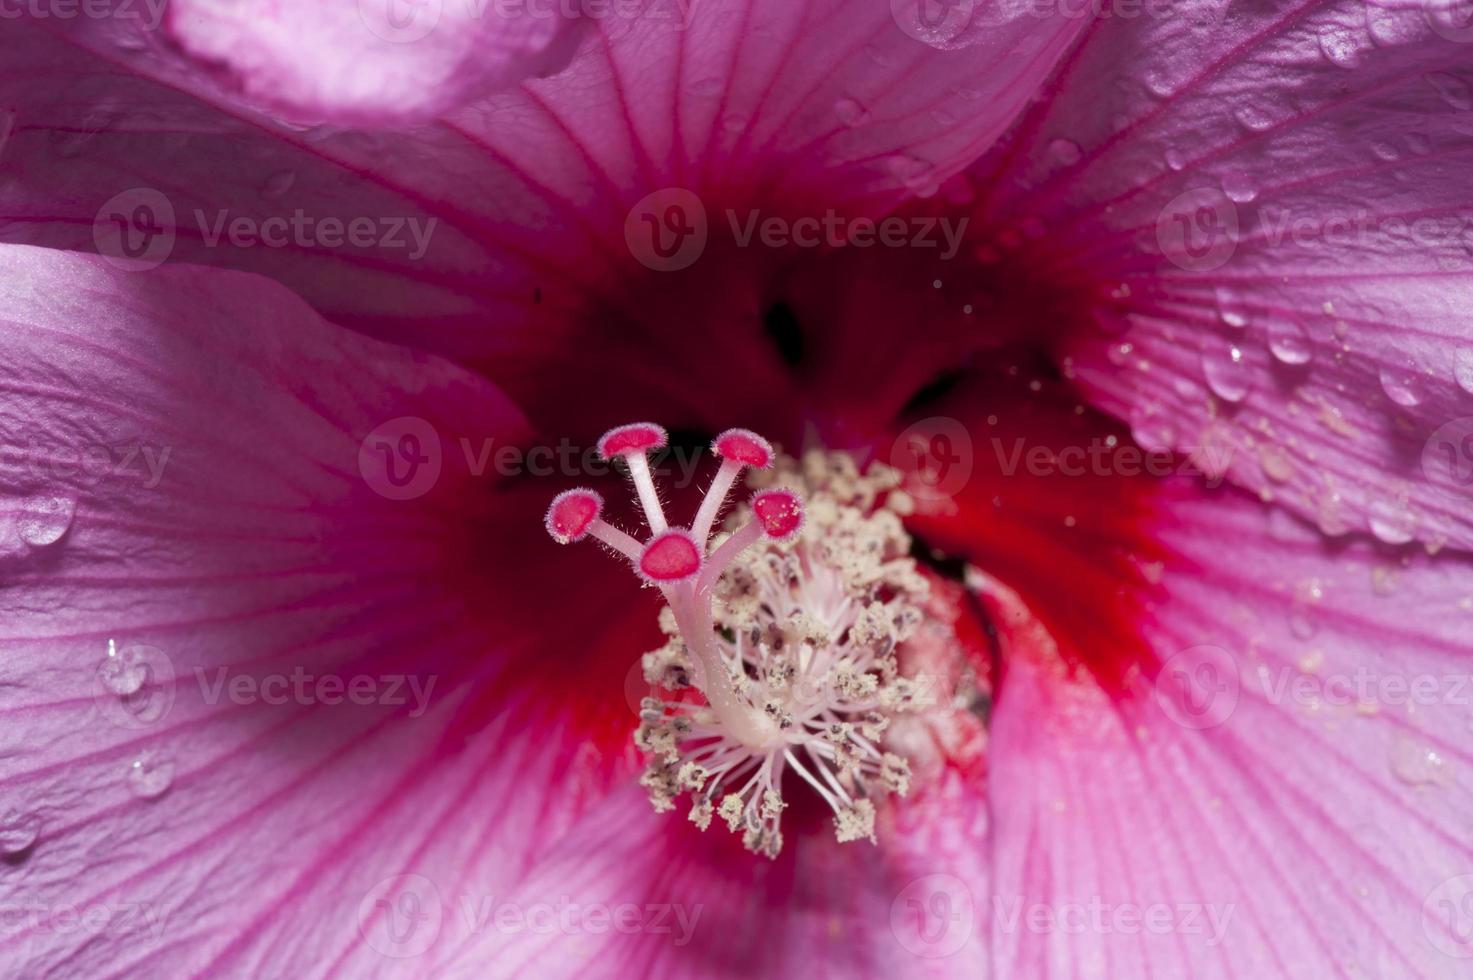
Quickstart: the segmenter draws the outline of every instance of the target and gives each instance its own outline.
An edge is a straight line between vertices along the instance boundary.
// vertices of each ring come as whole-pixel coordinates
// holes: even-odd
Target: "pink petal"
[[[330,318],[366,332],[473,362],[498,378],[539,419],[576,432],[564,391],[608,392],[608,421],[641,416],[639,404],[688,402],[696,389],[738,406],[770,401],[785,386],[756,313],[791,256],[779,249],[736,246],[729,225],[751,217],[881,213],[912,195],[928,193],[974,158],[1006,127],[1084,21],[1019,15],[1013,6],[977,5],[967,29],[935,48],[900,30],[887,4],[831,1],[807,4],[753,0],[701,10],[684,30],[657,17],[607,18],[578,63],[557,76],[488,98],[406,138],[282,126],[219,96],[198,100],[191,78],[169,62],[111,46],[75,52],[29,21],[13,25],[0,42],[12,71],[0,86],[0,103],[14,114],[4,160],[26,177],[0,191],[7,239],[68,248],[96,248],[93,235],[149,205],[159,225],[175,228],[167,259],[250,269],[284,281]],[[702,200],[713,244],[688,273],[672,278],[641,264],[625,231],[651,193],[687,188]],[[376,233],[367,245],[326,245],[320,235],[287,234],[283,248],[214,234],[240,218],[254,231],[301,211],[310,221],[368,219]],[[402,218],[429,230],[421,251]],[[653,366],[655,350],[663,362],[689,365],[679,374]],[[136,188],[157,190],[169,206],[132,194]]]
[[[224,93],[293,118],[363,125],[403,123],[427,119],[533,76],[549,74],[565,66],[584,34],[585,21],[551,4],[544,16],[505,13],[506,5],[478,5],[429,0],[286,3],[281,0],[248,0],[226,4],[197,0],[96,5],[82,16],[37,15],[37,24],[109,59],[119,59],[143,74],[165,73],[180,80],[188,90],[216,96]]]
[[[515,488],[476,473],[456,445],[460,436],[516,441],[527,433],[519,413],[488,383],[444,362],[369,340],[325,322],[282,288],[254,276],[186,268],[127,274],[94,257],[1,246],[0,419],[0,716],[0,906],[41,910],[6,919],[0,958],[20,974],[389,973],[404,965],[374,909],[412,868],[451,890],[499,891],[623,771],[621,755],[591,746],[585,716],[514,676],[527,670],[513,655],[544,637],[535,613],[544,580],[520,534],[551,552],[535,509],[519,505]],[[298,672],[346,686],[282,692]],[[356,677],[368,704],[338,704]],[[399,451],[394,481],[380,450]],[[490,570],[520,559],[519,576]],[[426,459],[411,470],[405,448]]]
[[[1156,533],[1169,554],[1155,598],[1140,610],[1139,631],[1161,664],[1123,697],[1102,689],[1084,672],[1061,673],[1055,653],[1027,633],[1028,611],[1015,599],[1000,601],[1009,666],[992,728],[993,885],[988,910],[995,970],[1005,975],[1074,976],[1083,964],[1106,964],[1110,975],[1149,977],[1250,977],[1315,972],[1332,962],[1375,975],[1456,976],[1470,952],[1458,902],[1469,884],[1470,850],[1461,826],[1471,801],[1462,770],[1473,757],[1466,717],[1468,598],[1473,569],[1466,561],[1420,555],[1394,560],[1364,541],[1331,549],[1320,535],[1235,490],[1210,496],[1176,492],[1163,497]]]
[[[1070,305],[1075,319],[1109,324],[1117,337],[1086,330],[1062,345],[1096,402],[1130,421],[1142,443],[1205,451],[1220,460],[1231,478],[1316,522],[1326,533],[1371,532],[1389,542],[1418,539],[1430,548],[1473,542],[1468,486],[1473,477],[1473,354],[1467,309],[1473,298],[1473,270],[1463,225],[1473,197],[1463,175],[1473,161],[1467,118],[1473,99],[1467,46],[1432,28],[1428,6],[1343,8],[1305,3],[1245,9],[1207,2],[1172,8],[1172,16],[1104,20],[1062,69],[1051,98],[1022,121],[1019,145],[984,162],[977,171],[995,192],[982,211],[984,249]],[[1183,220],[1194,230],[1193,255],[1181,243]]]
[[[959,916],[984,894],[987,822],[978,788],[953,771],[923,797],[907,802],[902,825],[889,827],[883,844],[839,844],[819,826],[772,862],[754,860],[720,827],[701,833],[677,816],[652,814],[644,792],[635,787],[615,793],[589,812],[512,892],[497,897],[497,903],[525,910],[541,905],[573,909],[570,928],[477,929],[459,923],[462,947],[445,969],[448,976],[572,976],[596,964],[596,975],[831,977],[864,976],[977,976],[985,970],[986,948],[968,920],[958,924],[946,956],[917,939],[910,899],[943,892],[956,901]],[[593,909],[616,910],[622,906],[629,929],[583,919]]]

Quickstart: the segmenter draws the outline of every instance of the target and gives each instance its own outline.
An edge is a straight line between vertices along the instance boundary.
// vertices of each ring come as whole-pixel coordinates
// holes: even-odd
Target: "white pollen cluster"
[[[910,775],[908,760],[885,749],[885,734],[893,715],[924,706],[924,692],[897,671],[896,649],[918,626],[928,587],[909,556],[910,540],[898,518],[906,505],[895,471],[877,465],[862,474],[848,455],[812,452],[799,463],[784,458],[774,470],[754,470],[749,480],[756,488],[782,484],[805,497],[803,529],[789,540],[765,538],[737,555],[701,598],[709,604],[709,616],[678,615],[672,604],[660,616],[668,642],[643,657],[648,682],[676,694],[669,700],[645,698],[635,741],[651,759],[642,779],[656,811],[672,811],[678,795],[690,793],[689,819],[704,831],[716,816],[754,852],[776,857],[782,846],[783,783],[808,788],[832,808],[836,837],[842,842],[874,838],[877,798],[907,792]],[[684,692],[699,688],[702,669],[692,657],[693,647],[715,651],[740,707],[770,722],[755,739],[749,726],[735,731],[711,705]],[[751,515],[742,507],[727,522],[728,529],[747,524]],[[707,636],[691,636],[692,622]]]

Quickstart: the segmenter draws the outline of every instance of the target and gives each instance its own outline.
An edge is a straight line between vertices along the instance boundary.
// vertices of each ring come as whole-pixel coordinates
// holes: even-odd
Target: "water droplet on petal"
[[[1138,406],[1132,410],[1130,422],[1132,435],[1137,443],[1148,452],[1165,452],[1171,450],[1176,435],[1170,418],[1160,413],[1155,406]]]
[[[1247,326],[1249,318],[1240,298],[1235,291],[1225,286],[1219,286],[1215,290],[1219,316],[1224,324],[1235,329],[1241,329]]]
[[[693,81],[688,87],[687,91],[693,96],[707,98],[721,95],[725,89],[725,79],[721,76],[714,75]]]
[[[1382,368],[1379,373],[1380,383],[1387,397],[1396,404],[1403,407],[1413,407],[1420,404],[1421,396],[1419,384],[1412,370],[1388,366]]]
[[[1390,162],[1397,159],[1401,154],[1394,144],[1383,140],[1373,141],[1371,145],[1372,152],[1379,159]]]
[[[1252,131],[1263,131],[1270,127],[1273,121],[1268,112],[1261,106],[1249,104],[1239,108],[1234,112],[1234,116],[1241,125]]]
[[[1221,181],[1223,192],[1232,201],[1236,203],[1244,203],[1251,202],[1257,195],[1257,188],[1249,174],[1245,171],[1233,171],[1224,175]]]
[[[1147,70],[1142,77],[1142,81],[1147,90],[1157,97],[1165,98],[1171,94],[1173,87],[1170,80],[1163,71],[1156,70]]]
[[[887,165],[890,171],[908,189],[924,198],[934,194],[938,187],[933,169],[930,164],[917,158],[901,154],[888,157]]]
[[[1203,353],[1202,360],[1203,373],[1208,386],[1217,396],[1225,401],[1236,403],[1245,397],[1250,388],[1249,367],[1240,348],[1235,345],[1230,345],[1224,348],[1211,348]]]
[[[127,775],[128,786],[135,796],[142,799],[156,799],[167,791],[172,783],[175,767],[172,761],[151,756],[145,756],[135,760],[130,764]]]
[[[1077,163],[1082,157],[1082,150],[1078,143],[1064,138],[1059,138],[1051,141],[1048,148],[1051,156],[1060,163],[1067,166]]]
[[[1296,584],[1294,588],[1290,614],[1290,625],[1291,633],[1300,640],[1309,640],[1319,630],[1316,608],[1324,596],[1323,583],[1317,579],[1307,579]]]
[[[1392,772],[1399,779],[1410,786],[1444,784],[1450,776],[1444,759],[1433,747],[1404,736],[1398,735],[1393,739],[1389,756],[1389,764]]]
[[[1462,348],[1454,356],[1453,372],[1457,384],[1466,393],[1473,394],[1473,348]]]
[[[1320,500],[1317,508],[1316,523],[1321,532],[1329,537],[1338,537],[1349,533],[1352,529],[1343,512],[1343,498],[1337,491],[1328,491]]]
[[[45,547],[56,543],[64,536],[72,524],[76,505],[75,500],[67,497],[31,497],[22,505],[18,525],[19,534],[24,541],[33,547]]]
[[[1468,84],[1456,76],[1441,71],[1423,76],[1427,82],[1449,106],[1459,111],[1468,111],[1473,108],[1473,95]]]
[[[0,856],[12,856],[17,855],[31,847],[39,836],[41,822],[39,816],[11,809],[0,815]]]
[[[1268,344],[1271,352],[1280,362],[1290,365],[1301,365],[1309,362],[1313,355],[1313,347],[1306,329],[1297,319],[1277,318],[1268,326]]]
[[[1368,510],[1368,526],[1377,539],[1387,544],[1394,545],[1406,544],[1413,539],[1417,523],[1416,518],[1404,502],[1393,500],[1377,500],[1371,504]]]
[[[263,196],[269,199],[277,199],[288,193],[296,181],[296,171],[286,170],[271,175],[266,181],[262,189]]]
[[[1175,147],[1171,147],[1165,151],[1164,158],[1167,165],[1172,171],[1181,171],[1185,166],[1187,161],[1185,156],[1180,150]]]
[[[122,697],[136,693],[148,678],[149,672],[148,666],[138,648],[132,647],[119,650],[114,640],[109,640],[107,656],[98,667],[98,677],[103,686],[112,693]]]
[[[1354,68],[1360,60],[1360,48],[1353,33],[1347,28],[1341,25],[1329,25],[1319,34],[1319,45],[1322,52],[1330,62],[1341,67]]]
[[[851,127],[860,125],[867,121],[870,115],[867,109],[855,99],[848,97],[839,99],[835,104],[834,109],[836,115],[841,123]]]

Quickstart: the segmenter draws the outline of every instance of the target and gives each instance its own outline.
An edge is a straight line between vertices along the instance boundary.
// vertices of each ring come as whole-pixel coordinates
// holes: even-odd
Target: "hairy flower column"
[[[926,591],[908,562],[908,540],[892,514],[856,504],[883,491],[887,477],[861,477],[848,460],[832,462],[848,491],[819,490],[823,544],[803,541],[805,510],[792,488],[762,488],[750,499],[750,519],[710,550],[711,527],[736,477],[746,468],[767,469],[776,461],[772,447],[758,435],[735,428],[719,435],[712,448],[723,461],[690,529],[668,526],[649,474],[646,454],[667,444],[664,430],[643,423],[614,429],[599,441],[603,456],[624,456],[653,533],[644,543],[602,521],[602,499],[590,489],[572,489],[555,498],[545,518],[550,535],[563,544],[591,535],[626,557],[646,581],[661,588],[670,610],[661,622],[672,642],[645,657],[646,679],[669,691],[694,686],[707,701],[644,699],[636,742],[652,759],[642,780],[657,811],[669,811],[680,792],[692,792],[691,820],[704,831],[717,813],[751,850],[774,857],[781,849],[782,779],[789,768],[831,807],[839,841],[874,839],[874,794],[907,791],[910,770],[905,760],[878,747],[892,713],[917,706],[915,686],[898,674],[894,650],[919,615],[911,602]]]
[[[604,460],[624,459],[653,535],[643,544],[601,519],[602,498],[590,489],[578,488],[555,497],[546,517],[550,535],[563,544],[591,534],[631,560],[641,577],[660,588],[685,636],[693,662],[696,684],[727,731],[750,748],[761,749],[779,733],[775,723],[738,696],[729,673],[715,647],[715,634],[710,609],[710,587],[741,552],[764,536],[779,539],[792,538],[802,527],[802,504],[796,494],[786,489],[765,490],[753,497],[754,520],[708,556],[703,541],[737,473],[747,465],[769,466],[773,457],[768,443],[753,433],[733,429],[717,440],[715,449],[726,460],[697,515],[698,536],[683,528],[669,528],[650,475],[646,453],[666,447],[667,435],[660,426],[638,423],[612,429],[599,440],[598,449]]]

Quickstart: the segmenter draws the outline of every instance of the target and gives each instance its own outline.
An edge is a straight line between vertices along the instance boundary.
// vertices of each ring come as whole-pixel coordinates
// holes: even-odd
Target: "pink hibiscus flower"
[[[1473,855],[1466,841],[1473,464],[1473,34],[1453,0],[1260,4],[825,0],[583,5],[313,4],[37,0],[3,13],[0,137],[0,962],[17,976],[350,975],[1463,976],[1473,955]],[[592,548],[558,549],[546,532],[622,549],[664,596]],[[630,502],[603,456],[636,478]]]

